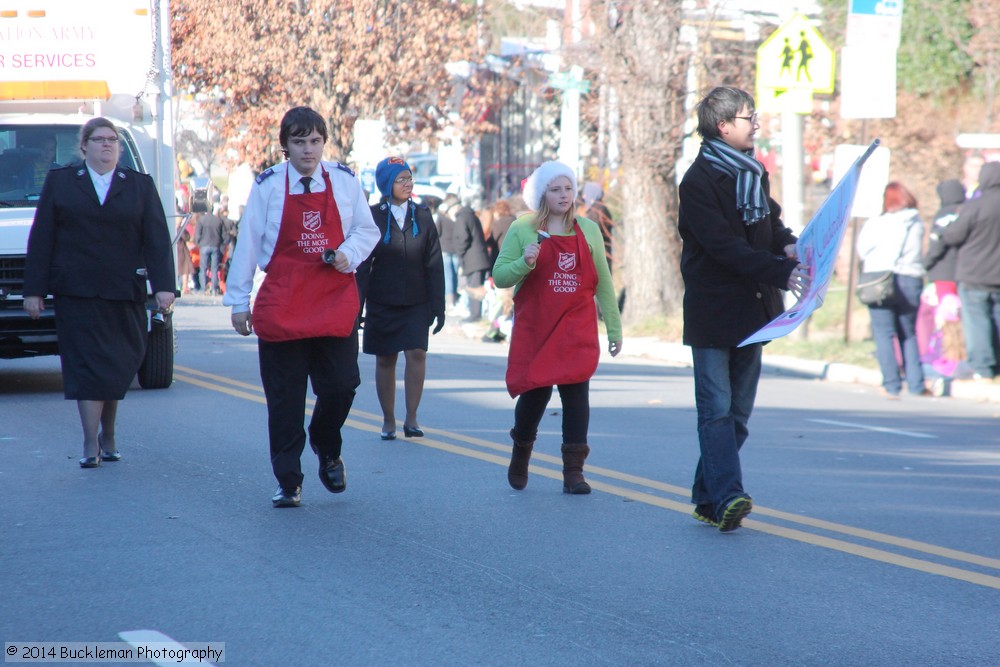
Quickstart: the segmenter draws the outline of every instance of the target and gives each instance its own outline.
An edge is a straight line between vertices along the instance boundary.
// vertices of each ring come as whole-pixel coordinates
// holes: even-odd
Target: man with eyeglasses
[[[752,96],[741,89],[717,86],[698,105],[698,130],[703,139],[699,155],[685,174],[679,188],[679,232],[682,240],[681,271],[685,286],[683,305],[684,330],[683,341],[692,348],[700,455],[692,489],[693,517],[724,532],[735,530],[752,509],[752,500],[743,487],[739,452],[748,435],[748,421],[753,407],[761,368],[761,343],[738,347],[739,343],[783,312],[782,288],[800,296],[808,288],[808,273],[795,256],[796,236],[781,222],[779,205],[770,196],[767,170],[754,158],[754,138],[759,125]]]

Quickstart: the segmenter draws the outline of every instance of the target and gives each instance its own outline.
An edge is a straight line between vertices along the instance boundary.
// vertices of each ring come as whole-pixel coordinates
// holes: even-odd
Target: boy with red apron
[[[260,369],[268,410],[268,430],[272,468],[279,486],[271,501],[275,507],[298,507],[303,480],[300,458],[306,441],[304,423],[307,387],[310,380],[317,399],[308,429],[310,445],[319,458],[319,477],[326,489],[335,494],[346,490],[341,431],[351,408],[360,377],[357,360],[358,352],[357,319],[360,306],[353,269],[367,257],[379,236],[358,181],[344,166],[322,162],[320,156],[326,140],[325,121],[311,109],[300,107],[288,112],[282,122],[281,143],[290,160],[259,175],[247,205],[231,268],[224,304],[233,306],[233,325],[241,335],[257,332]],[[265,266],[266,274],[250,315],[249,294],[255,265]],[[276,219],[275,198],[281,198],[280,218]],[[347,210],[338,205],[338,200],[351,204]],[[280,180],[267,179],[284,171]],[[273,250],[266,248],[273,237]]]

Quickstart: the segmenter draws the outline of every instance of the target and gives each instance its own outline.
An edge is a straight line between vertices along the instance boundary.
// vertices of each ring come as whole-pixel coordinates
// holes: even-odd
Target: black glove
[[[441,331],[445,323],[445,313],[442,312],[433,314],[432,315],[431,323],[432,325],[436,319],[437,323],[433,330],[432,329],[432,334],[436,334]]]

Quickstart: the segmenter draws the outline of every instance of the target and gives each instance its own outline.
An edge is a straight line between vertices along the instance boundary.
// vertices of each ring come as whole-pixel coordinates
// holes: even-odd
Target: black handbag
[[[881,306],[891,301],[895,296],[894,272],[889,271],[881,272],[863,272],[859,274],[858,283],[855,290],[856,295],[863,304],[869,306]]]

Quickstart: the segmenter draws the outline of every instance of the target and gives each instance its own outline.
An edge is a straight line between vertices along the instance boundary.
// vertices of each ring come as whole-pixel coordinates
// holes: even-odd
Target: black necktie
[[[311,194],[311,177],[304,176],[299,179],[303,186],[305,194]]]

